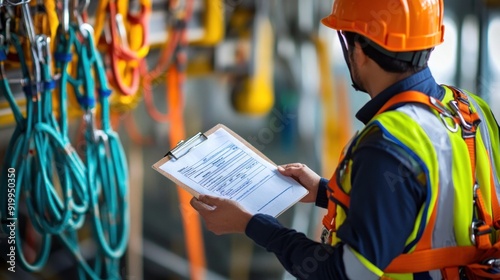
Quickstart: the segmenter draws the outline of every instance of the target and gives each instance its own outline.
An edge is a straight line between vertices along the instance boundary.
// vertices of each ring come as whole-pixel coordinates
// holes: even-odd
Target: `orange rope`
[[[176,58],[178,63],[185,64],[185,58],[176,50],[180,45],[187,46],[187,34],[185,26],[175,26],[170,28],[170,37],[160,56],[158,63],[150,72],[144,62],[141,66],[141,76],[143,76],[142,86],[143,86],[144,99],[147,111],[153,120],[160,122],[167,122],[171,121],[170,112],[165,113],[161,113],[156,107],[153,96],[153,83],[163,75],[165,71],[172,63]],[[194,1],[191,0],[186,2],[185,12],[183,21],[186,25],[191,18],[194,6]],[[175,9],[178,1],[172,1],[170,7],[171,10]],[[167,90],[165,100],[168,101],[170,93]],[[165,107],[169,107],[168,102]],[[167,79],[168,81],[172,81],[171,79]]]
[[[204,279],[205,258],[203,237],[201,223],[197,212],[189,205],[192,195],[178,186],[178,193],[180,202],[182,219],[185,232],[185,239],[190,266],[191,279]],[[184,139],[186,135],[184,126],[183,115],[184,100],[181,90],[183,74],[179,72],[175,66],[171,66],[167,72],[168,82],[168,97],[169,111],[171,119],[170,126],[170,136],[169,138],[172,148],[180,141]]]

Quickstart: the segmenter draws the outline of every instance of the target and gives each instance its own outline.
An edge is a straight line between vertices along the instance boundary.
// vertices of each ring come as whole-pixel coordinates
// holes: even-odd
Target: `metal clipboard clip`
[[[209,138],[203,133],[200,132],[195,135],[187,140],[186,141],[182,140],[176,145],[176,147],[169,151],[164,157],[169,156],[169,157],[177,160],[188,153],[197,146]]]

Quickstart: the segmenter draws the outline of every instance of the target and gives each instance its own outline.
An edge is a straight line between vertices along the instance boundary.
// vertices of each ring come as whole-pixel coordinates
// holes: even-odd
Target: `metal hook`
[[[35,34],[34,27],[31,16],[30,8],[28,2],[29,4],[29,1],[22,6],[23,16],[23,20],[27,35],[28,38],[31,44],[35,43]]]
[[[470,130],[474,127],[466,121],[463,116],[460,110],[458,105],[458,101],[454,100],[453,100],[449,102],[449,103],[455,114],[460,120],[461,124],[465,129]]]
[[[79,28],[80,26],[80,31],[84,36],[85,38],[85,34],[83,34],[81,27],[85,22],[83,20],[83,13],[85,13],[88,8],[90,1],[88,0],[82,0],[84,1],[79,1],[77,5],[76,3],[73,13],[74,13],[74,17],[77,21]]]
[[[93,39],[94,30],[92,26],[91,25],[87,23],[84,23],[79,26],[80,30],[80,32],[83,36],[84,38],[88,38],[89,36]],[[84,32],[85,30],[87,33],[86,35]]]
[[[41,81],[40,59],[37,50],[37,39],[35,34],[34,27],[31,15],[29,4],[27,4],[31,1],[26,1],[22,6],[23,19],[24,25],[30,45],[33,60],[34,76],[37,83]]]
[[[69,12],[69,0],[63,0],[62,7],[62,24],[64,32],[68,32],[69,30],[70,13]]]
[[[36,45],[38,52],[38,56],[41,63],[45,64],[49,64],[51,56],[50,51],[50,38],[45,35],[37,35],[36,44]]]
[[[4,1],[8,4],[6,5],[13,6],[17,6],[30,3],[31,0],[22,0],[18,2],[11,2],[10,0],[6,0]],[[3,4],[4,0],[0,1],[0,6],[5,5]]]
[[[36,44],[35,44],[37,51],[37,55],[41,63],[46,64],[45,57],[44,59],[43,52],[43,42],[44,40],[43,35],[37,35],[36,38]]]
[[[81,16],[86,10],[87,12],[88,7],[90,4],[90,0],[84,0],[82,1],[80,0],[78,4],[76,9],[75,9]]]
[[[117,13],[116,16],[116,22],[122,45],[126,47],[126,48],[130,47],[128,45],[127,33],[126,32],[125,25],[123,20],[123,16],[121,14]]]
[[[6,21],[5,26],[6,24],[6,38],[5,38],[7,42],[11,42],[11,18],[9,17]]]

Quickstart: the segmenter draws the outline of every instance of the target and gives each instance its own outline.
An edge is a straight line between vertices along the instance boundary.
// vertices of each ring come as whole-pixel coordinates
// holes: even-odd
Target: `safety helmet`
[[[406,52],[423,50],[431,48],[442,43],[444,34],[443,15],[443,0],[335,0],[333,5],[332,12],[329,16],[322,19],[322,23],[327,26],[337,30],[354,32],[362,35],[383,48],[389,51],[396,52]]]

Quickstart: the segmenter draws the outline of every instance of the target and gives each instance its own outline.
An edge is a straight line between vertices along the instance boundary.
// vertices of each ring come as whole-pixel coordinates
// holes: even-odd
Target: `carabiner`
[[[479,185],[476,183],[478,182],[476,182],[473,187],[473,195],[474,202],[475,204],[475,200],[477,199],[477,193],[479,189]]]
[[[69,4],[69,0],[63,0],[62,7],[62,26],[65,33],[67,33],[69,30],[70,21]]]
[[[473,221],[471,224],[469,231],[470,231],[470,240],[474,246],[475,244],[476,246],[476,232],[478,227],[485,224],[485,222],[483,221]]]
[[[458,125],[454,120],[454,118],[448,115],[441,113],[439,113],[439,115],[444,125],[450,132],[455,133],[458,131]],[[454,127],[451,127],[448,123],[445,118],[449,118],[453,121],[454,125]]]
[[[469,131],[474,127],[472,125],[466,122],[462,114],[459,109],[458,104],[459,103],[455,100],[453,100],[449,102],[450,106],[453,110],[456,116],[459,118],[462,125],[464,129],[465,129]]]
[[[95,135],[92,136],[94,136],[92,140],[95,144],[96,142],[96,136],[94,132],[96,131],[94,110],[93,109],[89,109],[83,114],[83,118],[85,122],[88,129]]]
[[[94,42],[93,38],[94,31],[93,27],[89,24],[88,23],[84,23],[80,25],[79,26],[80,32],[84,38],[88,39],[89,35],[92,39],[92,42]],[[86,35],[83,31],[86,31],[87,33]],[[93,47],[92,45],[91,47]]]
[[[492,267],[493,268],[498,268],[496,269],[500,268],[500,259],[489,259],[484,262],[484,264],[486,264]]]
[[[30,3],[30,0],[24,0],[17,2],[12,2],[9,0],[5,0],[6,4],[4,4],[4,1],[2,0],[0,2],[0,6],[4,5],[15,6],[17,6]]]
[[[485,221],[481,220],[476,220],[472,222],[470,228],[470,239],[473,245],[476,245],[476,240],[477,240],[476,236],[479,236],[492,233],[492,229],[489,227],[486,229],[481,230],[483,231],[479,231],[479,228],[486,225]]]
[[[331,243],[332,236],[332,232],[334,232],[330,229],[328,229],[324,226],[323,225],[322,232],[320,238],[322,244],[327,244]]]
[[[115,17],[115,19],[117,27],[118,34],[121,41],[121,46],[122,44],[125,48],[129,48],[128,40],[124,22],[123,20],[123,16],[121,14],[117,13]]]
[[[452,118],[453,116],[452,112],[449,111],[442,102],[435,98],[431,96],[432,97],[429,97],[430,102],[434,107],[436,109],[442,114],[448,117]]]
[[[28,39],[32,45],[35,41],[35,31],[34,26],[31,15],[29,4],[30,1],[26,1],[28,2],[23,3],[22,8],[23,19]]]
[[[10,43],[11,41],[11,30],[10,32],[11,26],[11,19],[10,17],[6,19],[5,26],[6,24],[5,30],[6,34],[5,34],[7,43]]]
[[[50,45],[50,38],[45,35],[37,35],[36,38],[36,48],[38,52],[37,54],[39,59],[40,63],[45,64],[45,65],[50,64],[50,59],[51,57],[49,45]]]
[[[439,115],[444,125],[450,132],[455,133],[458,131],[458,125],[454,118],[452,113],[438,100],[435,98],[431,96],[430,98],[430,102],[439,113]],[[446,120],[445,118],[450,118],[454,123],[454,127],[450,126]]]

